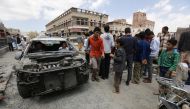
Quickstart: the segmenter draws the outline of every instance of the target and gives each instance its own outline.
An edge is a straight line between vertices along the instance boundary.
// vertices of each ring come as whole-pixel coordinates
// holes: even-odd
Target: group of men
[[[13,50],[16,49],[21,50],[25,48],[26,44],[26,38],[22,37],[18,34],[13,36],[8,32],[6,33],[7,35],[7,43],[9,47],[10,52],[11,51],[15,51]]]
[[[120,78],[119,83],[121,82],[122,74],[123,70],[127,68],[127,74],[126,85],[130,85],[131,82],[135,84],[139,84],[142,77],[145,76],[143,82],[146,83],[152,83],[153,66],[153,62],[155,62],[159,65],[160,71],[159,75],[162,77],[167,77],[171,78],[176,76],[176,68],[180,60],[179,48],[176,48],[177,40],[173,37],[171,35],[168,31],[169,28],[166,26],[162,28],[162,32],[157,38],[154,34],[154,32],[148,29],[137,34],[133,37],[131,33],[131,29],[126,27],[125,31],[125,35],[118,38],[114,38],[112,34],[109,31],[109,25],[104,25],[104,34],[101,34],[101,30],[99,27],[95,27],[93,33],[90,37],[86,38],[85,43],[86,58],[90,65],[92,65],[92,78],[91,76],[92,81],[99,81],[99,76],[103,79],[109,79],[110,61],[112,59],[114,60],[114,64],[115,77]],[[116,86],[116,92],[118,92],[118,84]],[[118,83],[116,80],[119,80],[115,78],[115,83]],[[121,56],[125,53],[125,57]],[[123,48],[125,52],[122,51]],[[124,64],[123,62],[124,59]]]

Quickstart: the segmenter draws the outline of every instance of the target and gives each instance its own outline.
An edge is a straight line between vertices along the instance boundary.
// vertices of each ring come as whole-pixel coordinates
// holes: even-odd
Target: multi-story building
[[[132,25],[133,30],[133,34],[135,34],[141,31],[143,31],[148,28],[151,30],[155,29],[154,28],[155,22],[153,21],[147,20],[147,18],[146,13],[142,12],[135,12],[133,15],[133,27]]]
[[[107,23],[110,27],[110,32],[115,35],[118,36],[122,33],[123,34],[124,34],[125,28],[130,27],[131,29],[132,25],[127,23],[126,20],[127,19],[118,19]]]
[[[20,34],[20,30],[18,29],[12,28],[8,28],[7,30],[11,35],[15,35]]]
[[[99,26],[99,27],[103,28],[103,24],[104,25],[107,23],[108,19],[108,15],[101,13],[96,12],[72,7],[73,8],[71,8],[56,18],[48,23],[46,26],[46,31],[48,34],[62,36],[77,36],[82,35],[83,32],[89,31],[93,30],[95,26]]]
[[[6,35],[6,29],[3,23],[0,21],[0,38],[7,36]]]

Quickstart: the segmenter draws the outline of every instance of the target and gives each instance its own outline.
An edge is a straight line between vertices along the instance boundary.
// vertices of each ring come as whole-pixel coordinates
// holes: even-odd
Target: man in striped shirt
[[[170,38],[171,40],[171,34],[167,31],[170,29],[166,26],[165,25],[162,29],[162,33],[160,34],[158,34],[158,36],[160,39],[160,51],[164,50],[164,48],[165,50],[167,46],[167,42]]]

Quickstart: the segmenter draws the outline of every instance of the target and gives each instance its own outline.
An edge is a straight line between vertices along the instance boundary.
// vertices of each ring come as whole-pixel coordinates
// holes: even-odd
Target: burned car
[[[17,77],[17,83],[18,91],[21,97],[26,98],[33,96],[42,95],[55,91],[62,90],[66,90],[82,84],[87,82],[89,78],[89,72],[85,59],[83,59],[81,55],[79,55],[77,51],[73,45],[65,39],[63,38],[52,38],[46,37],[48,38],[34,38],[28,45],[25,50],[21,53],[17,53],[15,57],[15,59],[19,60],[19,64],[15,66],[15,70]]]

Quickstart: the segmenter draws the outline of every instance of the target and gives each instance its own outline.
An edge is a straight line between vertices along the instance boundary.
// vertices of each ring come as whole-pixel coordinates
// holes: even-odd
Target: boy
[[[158,64],[160,67],[160,77],[164,77],[171,78],[176,76],[176,67],[179,62],[179,57],[180,57],[178,52],[175,50],[174,49],[175,45],[176,47],[177,41],[178,40],[172,39],[168,40],[167,43],[166,50],[163,50],[158,60]]]
[[[122,77],[123,71],[125,67],[125,58],[126,56],[125,51],[123,47],[124,44],[121,39],[117,39],[116,42],[117,49],[115,53],[115,57],[112,53],[110,56],[113,57],[114,62],[113,69],[115,71],[114,82],[114,89],[115,87],[114,93],[119,93],[120,91],[119,85],[120,85]]]
[[[92,63],[92,75],[91,79],[92,81],[96,81],[99,82],[98,73],[100,68],[101,58],[104,58],[104,50],[103,41],[101,37],[100,38],[101,30],[99,27],[95,27],[94,29],[94,33],[93,35],[89,37],[89,41],[87,42],[89,42],[90,50],[90,60]]]

